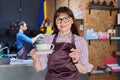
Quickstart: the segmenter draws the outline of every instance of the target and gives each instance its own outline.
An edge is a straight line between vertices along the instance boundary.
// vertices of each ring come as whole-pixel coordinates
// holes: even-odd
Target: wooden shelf
[[[110,46],[112,42],[114,40],[120,40],[120,37],[110,37]]]
[[[93,7],[89,7],[89,9],[93,9],[102,10],[114,10],[115,11],[120,9],[120,8],[111,7],[105,6],[91,6]]]
[[[120,37],[110,37],[110,40],[120,40]]]
[[[112,71],[110,67],[109,67],[107,68],[105,69],[107,70],[91,70],[93,71],[89,72],[89,76],[93,74],[110,74],[111,76],[112,72]]]
[[[112,15],[112,11],[118,11],[119,13],[120,8],[111,7],[105,6],[93,6],[88,8],[89,10],[89,14],[91,14],[91,9],[100,10],[110,10],[110,17]]]
[[[114,55],[116,56],[120,56],[120,51],[116,51]]]
[[[108,39],[86,39],[89,41],[89,45],[90,45],[90,41],[93,40],[110,40],[110,46],[112,42],[112,40],[120,40],[120,37],[111,37]]]

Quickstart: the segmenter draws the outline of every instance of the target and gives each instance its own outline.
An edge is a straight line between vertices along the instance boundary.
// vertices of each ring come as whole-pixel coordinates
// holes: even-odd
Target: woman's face
[[[69,33],[71,29],[73,23],[73,19],[70,17],[65,13],[60,13],[60,14],[56,19],[56,23],[57,27],[60,32],[68,32]]]

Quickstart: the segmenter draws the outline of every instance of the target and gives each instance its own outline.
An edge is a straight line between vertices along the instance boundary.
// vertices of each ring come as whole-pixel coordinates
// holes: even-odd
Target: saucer
[[[42,50],[38,51],[38,54],[53,54],[51,53],[55,50],[50,49],[52,50]]]

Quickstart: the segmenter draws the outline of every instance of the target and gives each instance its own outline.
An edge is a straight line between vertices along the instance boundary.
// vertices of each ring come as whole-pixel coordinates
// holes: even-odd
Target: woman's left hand
[[[73,47],[70,51],[72,52],[68,55],[72,58],[73,63],[74,62],[78,62],[80,58],[80,53],[75,49]]]

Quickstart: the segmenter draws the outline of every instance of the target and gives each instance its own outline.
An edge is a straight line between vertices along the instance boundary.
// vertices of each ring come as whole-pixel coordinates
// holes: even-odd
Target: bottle
[[[107,2],[104,0],[102,5],[105,6],[107,6]]]
[[[2,58],[3,54],[2,55],[2,51],[0,51],[0,58]]]
[[[115,7],[112,0],[111,2],[110,0],[109,6],[111,7]]]
[[[98,3],[97,1],[96,6],[100,6],[100,0],[98,0]]]
[[[82,18],[80,22],[80,26],[79,30],[83,31],[84,29],[83,20]]]
[[[94,0],[90,0],[90,7],[94,6],[95,3]]]

